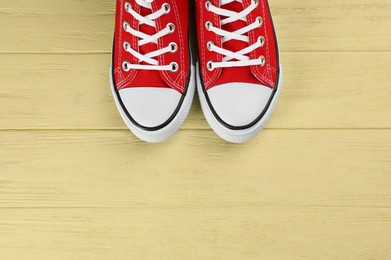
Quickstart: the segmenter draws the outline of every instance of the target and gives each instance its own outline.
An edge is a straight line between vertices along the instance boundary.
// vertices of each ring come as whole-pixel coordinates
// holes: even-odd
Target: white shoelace
[[[209,50],[223,55],[223,61],[219,62],[209,61],[207,64],[207,68],[211,71],[217,68],[233,67],[252,66],[256,65],[265,66],[265,58],[262,56],[256,59],[252,59],[247,55],[258,48],[263,47],[265,43],[265,38],[261,35],[255,43],[241,50],[234,52],[217,46],[211,41],[207,42],[207,47]],[[215,27],[211,21],[205,22],[206,29],[222,37],[222,44],[231,40],[237,40],[249,43],[249,37],[244,35],[251,31],[262,26],[263,22],[262,17],[258,16],[253,23],[246,26],[233,32],[231,32]],[[256,9],[260,1],[256,0],[252,0],[251,4],[246,8],[240,12],[235,12],[215,6],[209,1],[206,2],[206,6],[207,10],[225,18],[221,20],[221,26],[241,20],[246,22],[246,16]],[[242,4],[242,0],[220,0],[220,7],[233,2],[238,2]],[[232,61],[234,59],[237,61]]]
[[[126,72],[132,69],[148,70],[167,71],[177,72],[179,68],[178,63],[173,62],[168,65],[160,65],[158,60],[153,58],[155,58],[166,53],[174,53],[178,50],[178,46],[175,42],[171,42],[167,47],[150,52],[151,53],[142,54],[132,48],[129,42],[124,41],[123,46],[124,50],[128,52],[138,59],[139,63],[143,62],[147,64],[133,64],[128,61],[123,61],[123,68]],[[152,35],[149,35],[137,30],[133,29],[128,22],[124,21],[123,26],[125,31],[139,38],[139,47],[151,43],[157,43],[160,38],[172,33],[175,31],[175,26],[173,23],[169,23],[164,29]],[[124,9],[130,14],[139,22],[139,25],[145,24],[150,26],[156,28],[156,24],[155,20],[170,12],[171,8],[169,4],[165,3],[162,6],[159,10],[144,17],[135,11],[130,3],[126,1]],[[152,10],[151,4],[156,0],[136,0],[136,3],[140,6]]]

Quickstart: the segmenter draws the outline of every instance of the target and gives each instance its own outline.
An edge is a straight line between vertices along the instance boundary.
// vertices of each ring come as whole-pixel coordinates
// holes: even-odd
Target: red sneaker
[[[112,55],[112,65],[110,73],[113,93],[117,106],[123,119],[130,130],[141,139],[148,142],[161,142],[172,136],[179,128],[187,116],[192,103],[195,87],[195,77],[194,68],[191,64],[191,59],[189,43],[189,13],[188,1],[180,0],[117,0],[115,31]]]
[[[239,143],[245,142],[254,137],[266,124],[277,102],[282,86],[282,74],[279,57],[277,41],[267,0],[196,0],[196,15],[199,51],[198,78],[198,90],[202,107],[208,122],[215,132],[222,138],[230,142]]]

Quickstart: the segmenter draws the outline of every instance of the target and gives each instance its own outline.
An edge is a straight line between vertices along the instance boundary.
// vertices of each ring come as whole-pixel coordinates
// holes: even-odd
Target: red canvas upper
[[[114,81],[118,90],[126,88],[137,87],[154,87],[173,88],[181,93],[185,90],[189,71],[188,23],[188,1],[180,0],[154,0],[152,4],[152,11],[137,4],[135,0],[117,0],[115,30],[113,50],[113,63]],[[133,64],[138,64],[139,60],[130,53],[124,50],[123,44],[126,40],[134,50],[138,50],[141,54],[145,54],[155,50],[164,48],[172,42],[177,43],[178,49],[175,53],[166,53],[157,57],[160,65],[167,65],[175,61],[179,66],[178,72],[164,71],[142,70],[131,69],[127,72],[122,69],[122,62],[127,61]],[[140,47],[138,43],[139,39],[124,30],[123,25],[126,20],[132,28],[147,34],[152,35],[162,30],[170,23],[175,24],[175,32],[159,39],[157,44],[150,43]],[[170,5],[170,12],[156,19],[156,28],[144,24],[140,26],[138,20],[133,18],[134,17],[125,10],[125,5],[127,2],[131,4],[133,9],[138,13],[145,16],[162,8],[162,5],[166,3]]]
[[[208,11],[206,5],[207,0],[196,0],[196,18],[198,38],[199,54],[200,70],[205,88],[207,90],[215,86],[227,83],[238,82],[246,83],[261,84],[271,88],[275,88],[277,81],[277,73],[279,69],[278,53],[273,25],[267,0],[260,0],[257,8],[247,15],[246,22],[239,21],[221,26],[220,21],[225,18]],[[234,67],[226,68],[216,68],[211,71],[207,69],[208,61],[221,62],[223,57],[221,54],[208,50],[207,44],[210,40],[217,46],[235,52],[239,51],[255,43],[260,36],[265,37],[265,45],[251,52],[249,56],[252,60],[264,56],[266,65],[262,66]],[[249,43],[236,40],[231,40],[222,44],[222,37],[212,32],[207,30],[205,25],[208,21],[212,22],[213,26],[232,32],[244,27],[249,24],[253,23],[259,16],[264,20],[262,26],[251,31],[247,35],[249,38]],[[220,0],[208,0],[215,6],[229,10],[239,12],[250,5],[252,0],[243,0],[243,5],[237,1],[220,7]]]

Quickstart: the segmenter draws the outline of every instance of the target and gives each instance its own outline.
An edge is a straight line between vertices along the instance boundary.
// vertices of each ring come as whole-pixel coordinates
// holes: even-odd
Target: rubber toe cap
[[[151,128],[159,127],[165,123],[174,115],[182,97],[181,93],[173,89],[165,88],[143,87],[139,87],[135,88],[127,88],[119,90],[119,94],[123,104],[125,107],[128,113],[136,123],[144,127]]]
[[[262,85],[243,83],[229,83],[216,86],[207,91],[210,102],[213,108],[222,121],[231,126],[236,127],[243,127],[252,123],[258,119],[268,105],[273,93],[273,89]]]

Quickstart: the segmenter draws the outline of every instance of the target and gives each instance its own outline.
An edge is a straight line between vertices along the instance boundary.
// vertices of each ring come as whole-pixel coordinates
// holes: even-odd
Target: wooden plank
[[[391,254],[391,120],[390,88],[391,46],[391,4],[388,0],[270,1],[280,39],[285,76],[284,90],[278,107],[268,127],[252,142],[241,145],[228,144],[219,139],[207,126],[197,101],[182,131],[166,143],[155,145],[144,144],[127,131],[118,115],[109,89],[108,74],[115,1],[93,0],[42,0],[24,1],[1,0],[0,7],[0,198],[0,259],[92,259],[302,259],[388,259]]]
[[[0,226],[0,254],[3,259],[36,259],[42,260],[65,259],[103,260],[112,259],[122,260],[135,259],[167,260],[186,259],[193,260],[204,259],[208,260],[239,259],[345,259],[349,260],[366,259],[388,259],[391,253],[389,244],[391,237],[391,215],[390,208],[333,208],[321,207],[289,208],[267,207],[219,208],[210,207],[192,208],[180,208],[175,206],[167,208],[151,208],[135,209],[129,208],[107,209],[1,209]]]
[[[139,141],[126,131],[0,131],[0,256],[5,259],[237,259],[340,259],[387,259],[391,252],[391,184],[388,180],[391,173],[391,131],[326,130],[268,130],[248,144],[238,146],[224,143],[208,131],[182,131],[167,144],[148,145]]]
[[[2,81],[0,91],[0,129],[52,128],[93,129],[101,128],[110,129],[126,129],[116,110],[111,94],[108,79],[108,72],[110,64],[110,56],[106,54],[96,55],[79,54],[69,55],[46,55],[42,54],[18,55],[2,54],[0,58],[0,77]],[[283,53],[282,57],[285,73],[284,89],[277,109],[268,127],[273,128],[391,128],[391,104],[388,99],[391,95],[390,81],[391,53]],[[209,128],[204,118],[197,99],[191,113],[184,127],[186,129],[200,128],[205,129]]]
[[[140,141],[127,131],[101,131],[2,131],[0,137],[1,148],[0,153],[0,207],[108,206],[153,207],[183,205],[190,207],[207,207],[277,206],[288,207],[315,206],[329,207],[391,207],[391,182],[387,181],[391,173],[391,130],[266,130],[252,142],[239,146],[225,143],[211,131],[190,130],[181,132],[167,143],[155,145],[149,145]]]
[[[90,0],[80,1],[76,0],[60,1],[46,0],[24,1],[2,0],[0,4],[0,36],[2,40],[0,47],[0,52],[109,52],[111,48],[115,5],[115,1],[97,0]],[[391,50],[391,36],[388,31],[391,26],[391,5],[389,0],[334,0],[326,1],[310,0],[306,1],[274,0],[270,2],[279,36],[282,51],[336,51]]]

